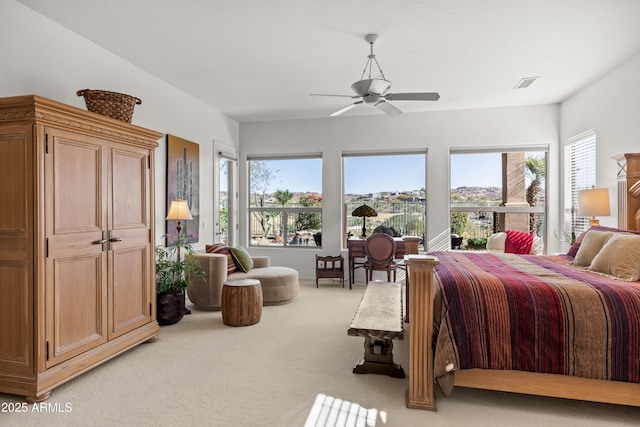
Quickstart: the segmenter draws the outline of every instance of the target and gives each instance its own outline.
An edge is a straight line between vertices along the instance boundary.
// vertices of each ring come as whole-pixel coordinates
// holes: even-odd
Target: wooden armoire
[[[0,99],[0,392],[26,396],[29,403],[48,399],[52,389],[142,342],[155,340],[159,331],[156,316],[154,246],[154,151],[162,134],[34,95]]]

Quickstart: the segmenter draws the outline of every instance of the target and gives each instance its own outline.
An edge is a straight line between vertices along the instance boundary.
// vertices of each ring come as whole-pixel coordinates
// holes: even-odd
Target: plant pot
[[[157,321],[159,325],[170,325],[178,322],[184,317],[185,297],[184,291],[179,289],[158,293],[157,296]]]

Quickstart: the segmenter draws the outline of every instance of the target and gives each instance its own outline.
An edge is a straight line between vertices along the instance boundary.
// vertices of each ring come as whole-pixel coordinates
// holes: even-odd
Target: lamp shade
[[[192,220],[193,218],[190,213],[188,205],[186,201],[178,199],[179,200],[172,200],[170,208],[166,220]]]
[[[373,217],[377,216],[377,212],[374,209],[367,205],[362,205],[352,211],[352,216],[359,217]]]
[[[598,216],[610,216],[610,211],[609,192],[607,188],[597,188],[593,187],[592,189],[582,190],[579,191],[578,200],[578,210],[580,216],[589,216],[593,217]]]

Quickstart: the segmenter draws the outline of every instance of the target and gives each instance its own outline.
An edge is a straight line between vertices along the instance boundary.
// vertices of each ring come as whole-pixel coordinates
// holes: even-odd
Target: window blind
[[[588,189],[595,185],[596,181],[596,136],[595,131],[590,131],[575,138],[569,141],[569,154],[571,201],[570,211],[571,213],[571,228],[577,236],[589,228],[589,217],[578,216],[578,194],[580,190]]]

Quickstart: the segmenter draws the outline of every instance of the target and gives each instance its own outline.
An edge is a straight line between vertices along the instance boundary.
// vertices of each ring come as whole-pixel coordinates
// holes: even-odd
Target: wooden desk
[[[349,268],[349,285],[351,290],[354,280],[354,271],[364,265],[364,259],[360,262],[356,260],[358,258],[362,259],[366,257],[364,250],[366,239],[362,239],[357,237],[354,237],[347,240]],[[403,259],[406,254],[418,254],[420,238],[416,236],[405,236],[401,238],[394,238],[396,245],[395,259]]]

